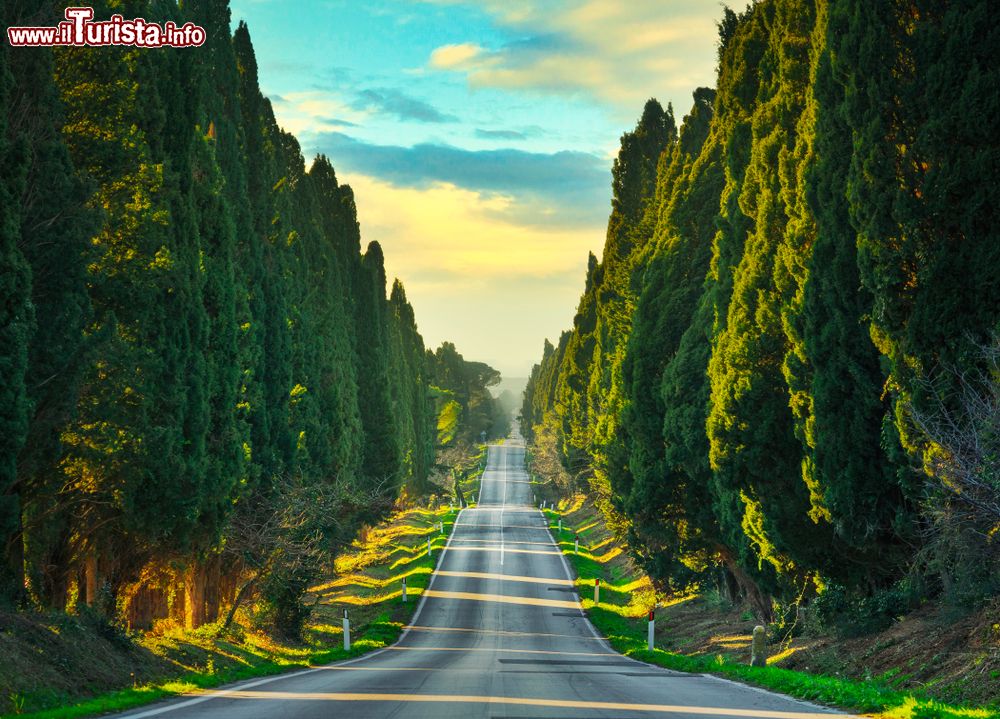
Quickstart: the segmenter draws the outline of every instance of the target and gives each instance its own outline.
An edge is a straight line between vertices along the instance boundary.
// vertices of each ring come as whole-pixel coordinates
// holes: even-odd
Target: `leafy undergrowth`
[[[480,444],[478,448],[478,452],[469,458],[456,469],[458,476],[459,495],[467,503],[473,506],[477,503],[481,485],[482,475],[486,465],[488,454],[488,448],[486,444]]]
[[[755,623],[750,615],[712,599],[696,595],[658,599],[650,581],[632,564],[606,528],[596,509],[580,495],[558,503],[558,511],[547,511],[551,532],[577,574],[576,582],[585,611],[593,624],[617,651],[633,658],[679,671],[714,674],[816,702],[890,719],[1000,719],[996,703],[979,708],[941,701],[933,679],[918,690],[904,689],[892,683],[899,670],[873,676],[866,670],[851,678],[848,665],[839,667],[840,676],[783,668],[780,664],[794,660],[800,664],[819,640],[804,638],[781,648],[770,658],[768,667],[748,666],[750,633]],[[998,682],[987,672],[978,671],[973,660],[967,672],[986,675],[981,680],[987,692],[971,694],[995,702]],[[659,600],[654,651],[647,649],[647,613]],[[595,579],[600,579],[600,606],[593,602]],[[870,646],[878,647],[878,638],[869,638]],[[575,552],[574,537],[579,536],[579,550]],[[861,655],[861,664],[871,660]],[[557,529],[560,518],[564,530]]]
[[[399,512],[358,539],[351,551],[337,558],[335,577],[314,586],[306,600],[315,606],[301,642],[282,641],[248,627],[247,618],[223,638],[217,637],[219,626],[211,623],[191,632],[169,628],[129,637],[94,615],[0,613],[0,717],[25,716],[41,719],[72,718],[128,709],[164,698],[192,693],[240,680],[271,675],[354,657],[394,643],[410,619],[458,513],[445,504],[437,509],[410,509]],[[342,619],[345,608],[352,623],[352,645],[348,652],[343,649]],[[408,602],[402,603],[401,581],[407,579]],[[432,555],[428,557],[427,540],[431,540]]]
[[[454,501],[457,506],[460,502],[471,505],[476,503],[480,489],[482,473],[487,461],[488,448],[486,444],[473,444],[457,441],[446,447],[439,449],[436,464],[437,474],[432,478],[433,482],[444,490]]]

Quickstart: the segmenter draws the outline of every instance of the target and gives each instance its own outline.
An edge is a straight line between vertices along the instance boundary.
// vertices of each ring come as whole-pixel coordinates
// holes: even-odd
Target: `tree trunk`
[[[719,553],[725,567],[730,572],[742,591],[743,595],[761,621],[767,623],[773,620],[773,610],[770,597],[763,593],[753,580],[739,565],[732,553],[726,548],[720,548]]]
[[[85,559],[84,571],[85,577],[85,602],[88,606],[95,607],[98,601],[98,570],[96,553],[92,550]]]
[[[204,618],[206,622],[210,623],[218,620],[220,601],[220,577],[221,571],[220,562],[218,556],[214,556],[207,564],[204,571],[205,579],[204,599],[205,601],[205,613]]]
[[[205,623],[205,613],[204,588],[205,584],[204,567],[200,562],[192,562],[188,567],[185,573],[185,628],[189,630],[196,629]]]
[[[8,539],[4,560],[6,563],[10,586],[10,599],[19,604],[24,597],[25,589],[23,531],[23,521],[20,509],[20,504],[18,504],[17,523],[17,529],[15,534]]]
[[[262,574],[258,573],[254,575],[241,586],[235,597],[232,605],[227,613],[225,621],[219,631],[219,636],[228,631],[234,619],[236,612],[246,597],[249,591]]]

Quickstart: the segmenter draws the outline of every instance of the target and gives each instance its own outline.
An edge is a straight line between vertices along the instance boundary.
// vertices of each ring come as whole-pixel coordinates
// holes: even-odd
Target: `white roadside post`
[[[596,606],[600,606],[600,578],[595,578],[594,595],[594,601]]]
[[[561,535],[562,529],[562,520],[561,517],[558,521],[558,530]]]
[[[427,553],[429,558],[433,557],[432,556],[431,544],[431,540],[428,536],[427,541]]]
[[[345,651],[349,651],[351,646],[350,631],[350,619],[349,621],[347,610],[344,610],[343,625],[343,647]]]
[[[574,553],[578,555],[579,553],[579,539],[578,534],[576,534],[574,540]]]
[[[443,521],[442,521],[440,522],[439,523],[439,530],[441,534],[444,534],[443,525]]]
[[[648,615],[648,650],[653,652],[654,646],[654,631],[655,627],[654,610],[650,608]]]
[[[407,602],[407,586],[406,577],[402,577],[402,592],[401,596],[402,600],[402,604]]]

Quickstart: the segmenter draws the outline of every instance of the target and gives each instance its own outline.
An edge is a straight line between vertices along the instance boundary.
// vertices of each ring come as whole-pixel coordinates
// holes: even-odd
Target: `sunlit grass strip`
[[[559,512],[548,511],[550,530],[576,573],[584,610],[594,626],[616,651],[635,659],[678,671],[711,674],[740,681],[802,699],[869,714],[885,719],[1000,719],[1000,709],[989,707],[969,707],[942,703],[911,692],[902,692],[871,681],[859,681],[774,667],[754,667],[729,661],[720,656],[684,655],[657,649],[649,652],[646,642],[646,621],[631,611],[636,606],[632,598],[625,599],[628,592],[616,591],[631,585],[609,581],[602,564],[581,545],[580,555],[573,552],[572,530],[564,529],[562,538],[556,535]],[[602,577],[601,604],[597,607],[592,600],[593,579]],[[580,510],[580,505],[573,503],[574,514]]]

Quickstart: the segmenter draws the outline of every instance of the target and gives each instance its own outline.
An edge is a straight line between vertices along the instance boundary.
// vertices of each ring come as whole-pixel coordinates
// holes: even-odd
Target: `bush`
[[[78,607],[78,615],[81,624],[91,628],[96,634],[111,643],[123,649],[130,649],[134,646],[132,640],[124,623],[115,617],[111,617],[100,611],[84,604]]]
[[[900,617],[913,609],[916,601],[915,593],[902,581],[891,587],[868,593],[857,590],[850,590],[840,585],[832,584],[827,586],[812,603],[811,607],[816,618],[822,628],[844,638],[863,636],[884,630]]]
[[[289,639],[296,640],[301,639],[302,629],[311,612],[311,608],[304,604],[303,598],[307,589],[309,575],[304,572],[289,572],[285,573],[274,573],[268,576],[262,589],[261,596],[262,614],[279,634]]]

